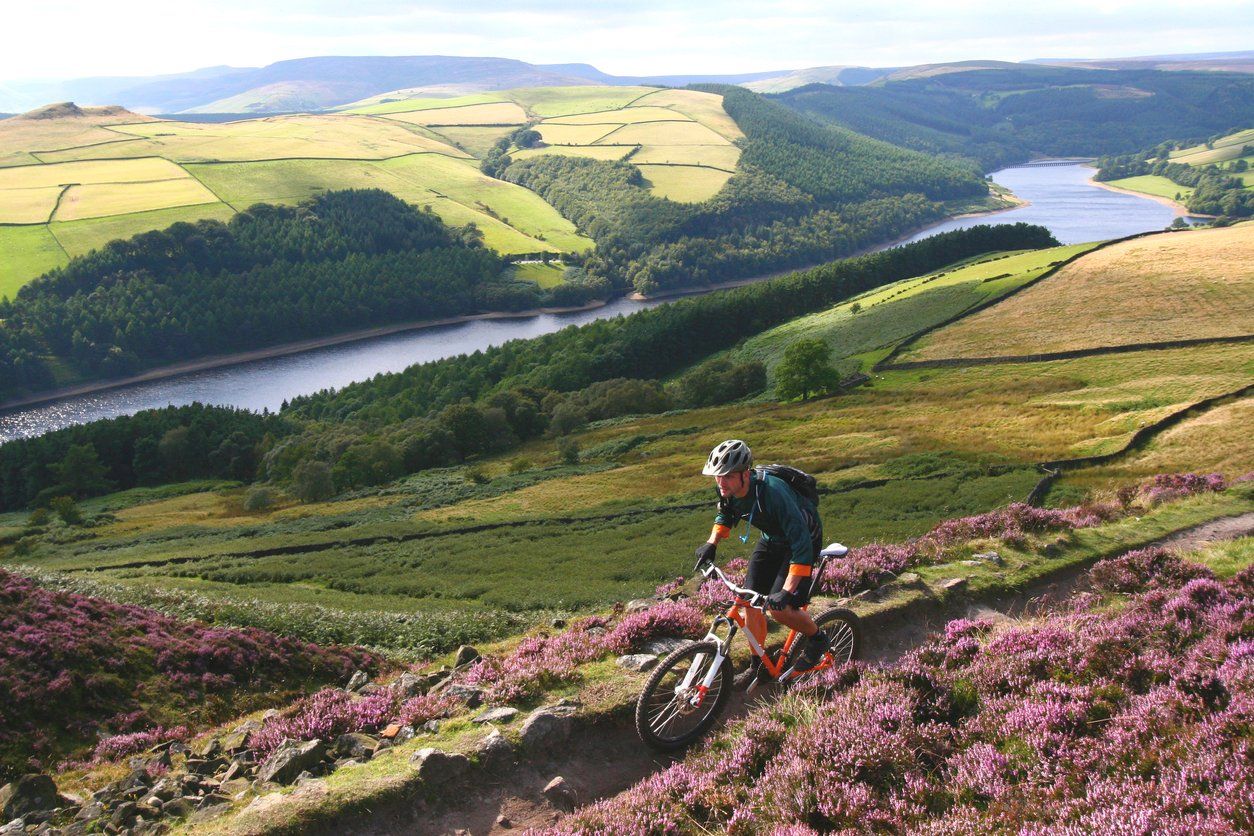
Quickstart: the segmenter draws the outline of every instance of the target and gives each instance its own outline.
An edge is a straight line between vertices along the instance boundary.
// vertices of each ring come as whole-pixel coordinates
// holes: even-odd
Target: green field
[[[1178,184],[1165,177],[1157,175],[1142,175],[1138,176],[1107,181],[1109,185],[1120,188],[1175,200],[1185,201],[1192,192],[1192,188]]]
[[[494,103],[473,104],[456,107],[434,108],[390,114],[389,118],[404,122],[427,126],[504,125],[519,125],[526,121],[527,115],[520,105],[512,102],[498,102]]]
[[[507,136],[517,128],[513,127],[486,127],[442,126],[432,132],[451,144],[463,150],[477,158],[483,157],[498,141]]]
[[[477,93],[447,98],[431,97],[406,97],[397,92],[383,94],[336,108],[337,111],[355,113],[379,115],[466,106],[471,105],[496,103],[509,100],[499,94],[491,93]]]
[[[192,222],[203,219],[226,221],[236,213],[232,208],[220,202],[155,210],[81,220],[59,221],[49,224],[45,229],[50,232],[70,256],[82,255],[113,240],[124,238],[155,229],[163,229],[176,222]]]
[[[0,251],[4,254],[0,261],[0,297],[12,299],[18,290],[32,278],[67,262],[68,257],[45,225],[23,226],[0,225]]]
[[[1242,156],[1241,151],[1244,146],[1254,146],[1254,129],[1247,129],[1226,136],[1212,142],[1209,148],[1204,144],[1171,152],[1169,157],[1172,161],[1196,166],[1233,160]]]
[[[564,274],[566,269],[565,265],[555,262],[548,264],[533,262],[516,264],[514,268],[514,275],[516,279],[534,282],[540,287],[546,289],[558,286],[565,282]]]
[[[655,88],[642,87],[591,86],[563,87],[523,88],[507,91],[505,95],[510,99],[517,102],[533,115],[545,118],[608,110],[627,106],[642,96],[652,92]]]
[[[712,197],[720,191],[730,177],[730,172],[718,169],[695,166],[673,165],[638,165],[653,194],[678,202],[700,203]]]

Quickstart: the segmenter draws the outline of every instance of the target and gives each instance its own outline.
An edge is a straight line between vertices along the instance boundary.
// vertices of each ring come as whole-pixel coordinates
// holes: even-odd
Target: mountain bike
[[[708,562],[694,569],[706,578],[721,581],[734,595],[734,602],[724,615],[716,616],[706,637],[673,650],[656,668],[637,699],[635,716],[638,733],[645,743],[657,751],[673,751],[687,746],[704,735],[714,725],[725,706],[733,686],[730,644],[741,629],[760,668],[754,683],[774,679],[786,687],[818,671],[856,659],[860,653],[861,633],[857,615],[844,608],[829,609],[814,619],[819,629],[826,629],[831,640],[830,648],[818,665],[799,672],[796,667],[801,655],[800,634],[790,629],[781,648],[774,655],[765,649],[766,626],[766,595],[736,585],[718,567]],[[835,542],[821,552],[811,588],[816,590],[828,560],[845,555],[849,549]],[[718,631],[725,627],[726,635],[720,639]]]

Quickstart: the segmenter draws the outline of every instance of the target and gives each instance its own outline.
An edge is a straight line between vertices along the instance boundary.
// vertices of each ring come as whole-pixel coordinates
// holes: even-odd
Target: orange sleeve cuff
[[[715,524],[711,533],[711,538],[716,542],[726,539],[730,534],[730,529],[728,526]]]
[[[800,564],[790,564],[789,576],[810,577],[812,574],[812,568],[810,565]]]

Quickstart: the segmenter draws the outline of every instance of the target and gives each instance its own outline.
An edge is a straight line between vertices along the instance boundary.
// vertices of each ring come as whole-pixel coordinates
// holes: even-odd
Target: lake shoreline
[[[213,356],[154,368],[130,377],[74,385],[46,391],[0,403],[0,414],[14,410],[44,405],[68,398],[85,396],[137,384],[158,381],[176,376],[265,360],[401,333],[479,321],[526,319],[547,314],[577,313],[597,309],[608,304],[604,299],[579,306],[535,308],[516,312],[491,312],[458,316],[432,320],[418,320],[358,330],[237,353]]]

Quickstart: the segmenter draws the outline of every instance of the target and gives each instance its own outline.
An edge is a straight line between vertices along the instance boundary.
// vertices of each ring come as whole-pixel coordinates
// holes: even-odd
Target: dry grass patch
[[[511,157],[516,160],[527,159],[550,154],[585,157],[599,160],[612,161],[621,160],[637,146],[601,145],[554,145],[543,147],[519,150],[511,153]]]
[[[615,144],[666,145],[714,145],[727,144],[726,140],[716,132],[705,126],[695,122],[671,121],[660,121],[625,125],[602,137],[598,142]]]
[[[0,223],[25,224],[37,224],[47,222],[62,190],[58,185],[34,188],[0,190]]]
[[[933,333],[902,359],[911,360],[1027,354],[1165,341],[1250,334],[1254,319],[1254,223],[1233,227],[1154,236],[1114,245],[1085,256],[1049,278],[995,306]]]
[[[674,121],[690,122],[694,120],[681,113],[663,107],[634,106],[615,110],[591,112],[551,118],[543,124],[613,124],[622,125],[641,122]]]
[[[165,228],[177,222],[193,222],[204,219],[226,222],[236,213],[231,207],[221,202],[213,202],[170,208],[70,221],[55,221],[47,225],[47,229],[69,256],[82,255],[113,240],[128,238],[140,233]]]
[[[704,167],[675,165],[638,165],[649,185],[650,191],[657,196],[680,202],[701,203],[717,194],[733,174],[724,170]]]
[[[715,131],[729,141],[743,138],[744,134],[736,123],[724,110],[722,95],[690,90],[660,90],[638,99],[631,107],[663,107],[688,116]]]
[[[742,150],[733,145],[646,145],[631,157],[631,162],[638,165],[661,164],[702,165],[734,172]]]
[[[591,145],[617,128],[612,125],[564,125],[545,122],[535,126],[545,143],[551,145]],[[633,144],[625,141],[617,144]]]
[[[217,197],[198,181],[190,177],[169,180],[131,183],[107,183],[69,186],[57,209],[54,220],[67,221],[202,204],[218,204]]]
[[[391,119],[422,125],[440,126],[451,125],[517,125],[526,121],[527,115],[520,105],[512,102],[496,102],[455,107],[426,109],[422,110],[390,114]]]
[[[187,178],[187,172],[168,160],[152,157],[139,159],[74,162],[4,169],[0,169],[0,192],[12,189],[42,188],[78,184],[129,183]]]

